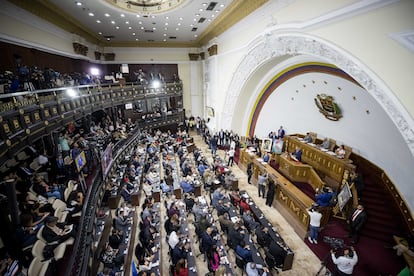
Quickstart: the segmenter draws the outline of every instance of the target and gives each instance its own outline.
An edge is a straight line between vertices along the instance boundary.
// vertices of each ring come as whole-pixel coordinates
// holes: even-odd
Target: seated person
[[[315,197],[316,201],[316,203],[321,207],[326,207],[330,206],[330,204],[331,200],[334,195],[334,193],[330,187],[326,186],[324,188],[323,186],[322,192],[318,193],[318,189]]]
[[[307,143],[312,143],[313,142],[313,138],[311,136],[309,132],[307,132],[305,137],[302,139]]]
[[[318,146],[322,149],[324,149],[328,150],[330,146],[330,142],[328,138],[325,138],[321,144]]]
[[[220,226],[223,232],[227,234],[229,230],[229,229],[232,225],[232,221],[230,220],[229,213],[227,212],[222,215],[219,216],[219,220]]]
[[[271,237],[269,233],[269,229],[266,227],[258,227],[255,232],[256,234],[256,239],[258,244],[262,247],[267,247],[269,244],[271,240]]]
[[[336,156],[341,159],[343,159],[345,156],[346,152],[344,148],[344,145],[340,145],[335,151]]]
[[[212,197],[212,201],[211,202],[212,206],[217,207],[219,200],[224,200],[225,196],[224,192],[221,188],[217,188],[213,193]]]
[[[256,229],[259,225],[259,223],[255,221],[253,214],[250,210],[247,210],[243,213],[242,217],[245,225],[251,233],[252,232],[256,230]]]
[[[171,192],[172,189],[166,182],[164,178],[160,183],[161,191],[162,189],[163,193],[167,193]]]
[[[123,240],[123,235],[122,231],[116,230],[118,229],[113,228],[112,231],[112,235],[109,236],[108,241],[110,247],[114,249],[119,249],[119,246],[122,244]]]
[[[181,187],[184,193],[193,193],[195,189],[191,182],[190,183],[187,179],[183,179],[180,184]]]
[[[296,146],[295,150],[291,155],[292,159],[295,159],[293,160],[297,161],[301,162],[302,151],[300,147]]]
[[[264,162],[268,163],[270,161],[270,157],[271,157],[269,153],[270,152],[265,152],[262,158]]]
[[[187,254],[190,248],[190,244],[189,243],[185,243],[182,241],[180,241],[174,248],[172,251],[172,257],[171,257],[173,265],[176,265],[180,259],[185,259],[187,258]]]
[[[246,245],[243,239],[237,246],[235,251],[237,255],[241,257],[246,263],[251,262],[253,261],[252,256],[251,249],[250,251],[250,247],[247,243]]]
[[[124,254],[117,249],[114,249],[107,243],[101,254],[101,260],[104,264],[105,267],[114,268],[118,271],[123,264],[124,262]]]
[[[250,262],[246,264],[246,270],[247,276],[256,276],[260,275],[265,276],[269,271],[267,268],[262,266],[262,265],[254,263],[255,262]],[[263,270],[263,273],[259,273],[261,272],[258,270]]]
[[[228,233],[227,242],[229,247],[235,250],[236,250],[237,246],[238,245],[239,245],[244,238],[245,232],[243,228],[239,223],[235,223],[232,228],[231,226]]]
[[[46,224],[44,228],[43,227],[42,235],[44,239],[45,239],[47,243],[51,243],[56,241],[59,243],[61,243],[67,240],[74,235],[74,231],[72,228],[59,224],[60,225],[57,224],[58,218],[54,216],[48,216],[45,220]]]
[[[230,203],[224,203],[223,200],[219,200],[218,203],[218,204],[216,208],[218,217],[219,216],[220,216],[224,214],[225,213],[230,211]]]
[[[240,209],[240,213],[243,214],[245,212],[250,211],[250,207],[245,197],[242,197],[240,203],[239,202]]]
[[[57,185],[56,184],[48,185],[45,181],[41,176],[35,176],[33,183],[33,190],[39,195],[41,195],[47,198],[52,197],[54,197],[58,199],[62,199],[62,196]]]
[[[122,184],[121,195],[125,202],[126,202],[130,203],[131,199],[131,196],[132,192],[128,190],[127,186],[126,184]]]

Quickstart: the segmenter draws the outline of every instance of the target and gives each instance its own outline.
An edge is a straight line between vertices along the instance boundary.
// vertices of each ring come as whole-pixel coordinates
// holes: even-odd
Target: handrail
[[[96,210],[101,207],[101,202],[98,201],[101,189],[104,187],[105,180],[113,176],[108,174],[104,179],[101,167],[97,166],[99,171],[85,197],[86,203],[83,207],[82,214],[79,223],[78,234],[73,249],[72,256],[69,263],[68,268],[65,274],[67,276],[88,275],[90,255],[92,252],[92,246],[94,239],[93,234],[93,223],[97,214]],[[112,167],[118,164],[118,159],[123,158],[123,153],[128,147],[133,146],[138,142],[140,133],[139,127],[136,127],[132,132],[132,133],[113,156],[113,161],[110,165],[109,171],[111,171]]]

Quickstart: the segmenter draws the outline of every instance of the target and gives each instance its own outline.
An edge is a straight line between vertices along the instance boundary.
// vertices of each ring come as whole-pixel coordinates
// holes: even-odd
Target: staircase
[[[396,208],[389,193],[385,191],[381,185],[377,185],[376,181],[371,181],[376,178],[364,176],[365,187],[359,201],[365,208],[367,215],[367,220],[361,234],[370,238],[382,241],[387,244],[393,244],[393,235],[404,235],[403,233],[405,228],[402,223],[399,212]]]

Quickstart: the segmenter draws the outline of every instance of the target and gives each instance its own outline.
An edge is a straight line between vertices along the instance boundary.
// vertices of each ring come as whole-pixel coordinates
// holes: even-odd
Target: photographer
[[[354,266],[356,265],[358,261],[358,257],[353,247],[348,248],[350,249],[344,249],[344,255],[337,258],[333,249],[331,249],[331,255],[333,263],[336,265],[336,270],[334,274],[334,275],[339,276],[345,276],[352,275],[353,273]]]

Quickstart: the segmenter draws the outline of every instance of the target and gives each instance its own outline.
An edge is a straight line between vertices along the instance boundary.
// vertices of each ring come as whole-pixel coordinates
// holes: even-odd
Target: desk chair
[[[50,260],[42,261],[43,258],[41,258],[35,257],[30,264],[28,270],[28,275],[44,276],[47,272],[50,264],[51,264],[52,261]]]
[[[236,263],[237,267],[239,267],[242,271],[242,276],[243,276],[245,271],[246,265],[247,264],[245,260],[242,257],[235,253]]]
[[[281,265],[279,265],[273,255],[271,254],[270,253],[267,248],[264,249],[265,255],[265,261],[269,269],[274,269],[279,275],[278,267],[279,269]]]
[[[39,240],[38,239],[32,248],[32,255],[39,258],[43,261],[45,261],[44,251],[46,246],[48,246],[43,241]],[[58,260],[62,259],[64,256],[66,248],[66,244],[64,243],[57,245],[56,248],[53,249],[53,259],[57,261]]]

